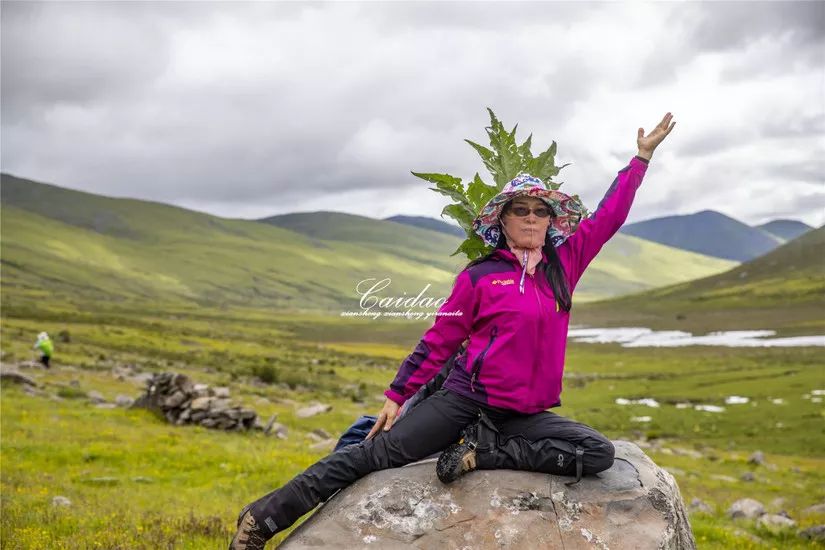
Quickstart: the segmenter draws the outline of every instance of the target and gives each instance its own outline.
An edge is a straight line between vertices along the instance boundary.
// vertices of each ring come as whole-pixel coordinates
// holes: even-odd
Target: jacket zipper
[[[536,337],[536,343],[534,349],[534,358],[533,363],[531,387],[535,387],[536,383],[536,375],[538,368],[538,363],[540,354],[539,351],[541,348],[541,341],[543,318],[542,305],[535,277],[532,276],[532,285],[534,289],[537,302],[538,312],[538,317]]]
[[[471,375],[470,386],[471,391],[475,392],[474,383],[478,376],[484,359],[488,350],[489,350],[497,336],[497,326],[493,326],[491,332],[490,339],[487,345],[482,352],[478,355],[474,361]]]

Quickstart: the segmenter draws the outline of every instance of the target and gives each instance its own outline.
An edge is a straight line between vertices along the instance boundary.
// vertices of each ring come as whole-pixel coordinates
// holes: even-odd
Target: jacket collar
[[[495,249],[495,256],[505,259],[513,263],[520,268],[521,264],[519,260],[511,250],[505,248],[503,249]],[[549,259],[542,248],[542,261],[539,263],[548,263]]]

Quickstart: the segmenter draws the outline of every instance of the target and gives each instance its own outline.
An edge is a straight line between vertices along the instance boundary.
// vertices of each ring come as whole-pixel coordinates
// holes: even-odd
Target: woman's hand
[[[665,138],[672,130],[675,126],[676,122],[671,123],[672,115],[669,111],[659,124],[651,131],[649,135],[645,136],[643,128],[638,128],[637,145],[642,156],[649,159],[655,149]]]
[[[387,398],[375,424],[369,433],[366,438],[367,440],[372,438],[380,431],[383,426],[383,431],[388,431],[392,426],[399,410],[400,406],[394,401],[388,398]]]

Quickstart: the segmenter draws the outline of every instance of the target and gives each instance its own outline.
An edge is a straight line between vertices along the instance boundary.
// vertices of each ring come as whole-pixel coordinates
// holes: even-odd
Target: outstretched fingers
[[[373,427],[366,437],[367,441],[373,437],[380,431],[387,419],[387,415],[388,414],[381,412]]]

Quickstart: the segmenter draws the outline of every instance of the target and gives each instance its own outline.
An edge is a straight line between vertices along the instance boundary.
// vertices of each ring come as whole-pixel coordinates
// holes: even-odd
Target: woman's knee
[[[584,469],[586,473],[597,473],[609,469],[613,464],[615,456],[615,450],[614,446],[610,440],[604,438],[597,441],[587,440],[588,445],[585,447],[584,462]]]

